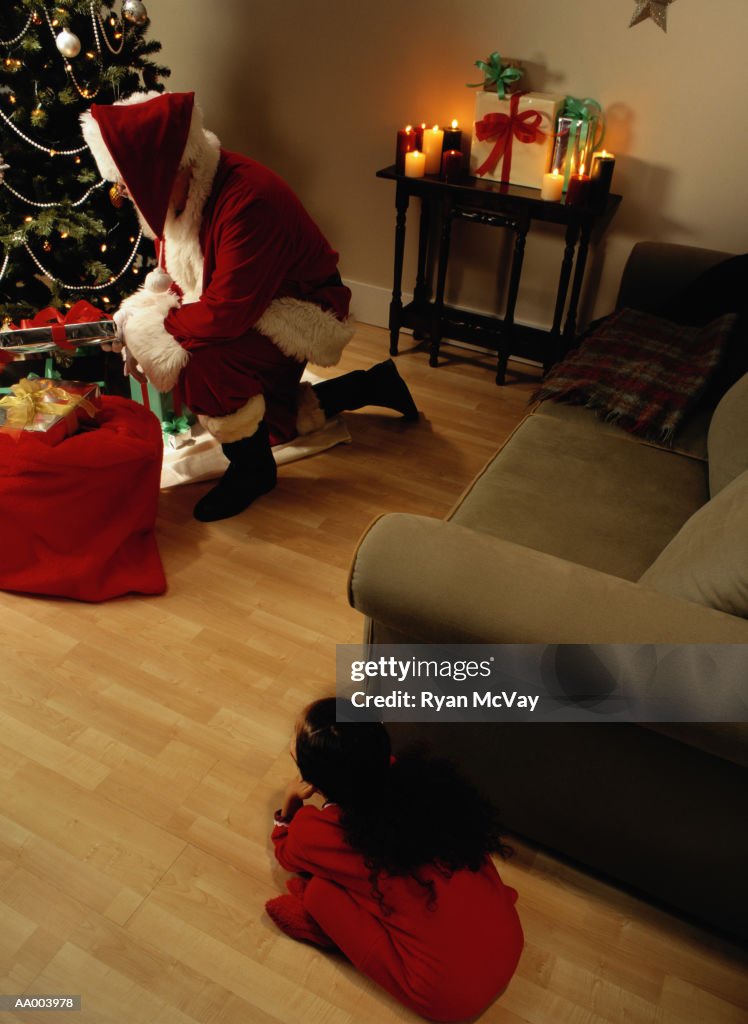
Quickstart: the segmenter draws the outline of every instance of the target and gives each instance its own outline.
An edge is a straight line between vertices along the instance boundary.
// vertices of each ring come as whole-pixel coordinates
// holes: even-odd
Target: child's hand
[[[288,820],[291,820],[295,814],[303,805],[304,801],[310,798],[316,791],[314,786],[298,777],[289,782],[286,787],[282,807],[282,816]]]

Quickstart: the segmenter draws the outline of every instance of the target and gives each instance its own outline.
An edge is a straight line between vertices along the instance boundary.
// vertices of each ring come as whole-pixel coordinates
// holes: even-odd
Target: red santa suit
[[[435,901],[429,902],[428,891],[411,877],[380,876],[378,884],[384,904],[376,900],[364,856],[348,845],[340,821],[340,808],[330,803],[321,810],[308,805],[299,810],[289,824],[276,824],[271,835],[278,861],[287,871],[309,873],[312,877],[302,892],[304,909],[357,968],[414,1011],[433,1021],[462,1021],[476,1016],[503,991],[515,971],[523,945],[523,935],[516,908],[517,891],[505,886],[489,857],[478,872],[463,868],[447,876],[435,866],[425,866],[419,873],[423,880],[434,884]]]
[[[104,178],[124,181],[136,206],[144,231],[156,239],[160,263],[175,284],[165,291],[157,275],[125,302],[127,346],[157,389],[167,392],[179,381],[185,402],[223,444],[251,436],[264,418],[274,443],[291,439],[298,432],[320,425],[325,419],[315,406],[311,388],[302,395],[298,384],[307,360],[323,366],[335,365],[354,330],[347,321],[350,293],[337,276],[337,255],[289,187],[277,175],[251,159],[222,150],[217,137],[205,130],[192,93],[160,94],[139,94],[112,106],[94,106],[82,118],[83,132]],[[170,200],[178,171],[190,166],[191,180],[184,208],[179,211]],[[301,394],[303,422],[296,425]]]

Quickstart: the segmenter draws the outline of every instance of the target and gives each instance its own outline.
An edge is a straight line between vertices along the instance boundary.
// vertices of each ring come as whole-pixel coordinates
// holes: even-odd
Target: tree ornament
[[[74,58],[81,52],[81,42],[77,35],[67,29],[63,29],[56,37],[56,45],[59,52],[66,58]]]
[[[148,19],[148,13],[144,3],[139,0],[124,0],[122,11],[123,17],[136,26],[143,26]]]
[[[124,197],[120,191],[118,185],[115,183],[109,188],[108,193],[111,203],[116,209],[120,209],[124,204]]]
[[[636,0],[636,9],[630,21],[629,28],[651,17],[655,24],[665,32],[667,28],[667,6],[675,0]]]

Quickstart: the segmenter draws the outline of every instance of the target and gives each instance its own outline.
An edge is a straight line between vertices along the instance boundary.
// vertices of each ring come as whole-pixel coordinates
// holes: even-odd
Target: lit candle
[[[406,152],[404,159],[405,163],[404,172],[406,177],[415,178],[419,178],[424,177],[426,165],[426,159],[425,154],[417,150]]]
[[[544,174],[543,177],[540,199],[545,201],[554,202],[560,202],[562,197],[563,187],[563,177],[559,172],[558,168],[554,168],[552,172]]]
[[[423,152],[423,136],[427,126],[424,122],[420,126],[415,129],[415,135],[416,143],[415,148]]]
[[[416,148],[415,139],[415,135],[412,126],[408,125],[405,129],[398,130],[397,135],[396,158],[396,169],[398,173],[403,174],[405,169],[405,155]]]
[[[455,183],[459,181],[462,175],[462,168],[463,160],[461,150],[450,149],[445,151],[442,158],[441,173],[442,179],[449,183]]]
[[[615,156],[604,150],[593,154],[590,177],[589,200],[591,205],[597,208],[602,208],[610,191],[615,162]]]
[[[566,205],[584,205],[587,201],[590,182],[590,176],[585,174],[585,166],[582,162],[579,167],[579,172],[571,176],[569,182],[566,195]]]
[[[444,151],[457,150],[462,151],[462,132],[459,128],[457,119],[453,119],[450,128],[444,130],[444,134],[443,145]]]
[[[438,174],[440,171],[444,136],[444,132],[436,124],[432,128],[424,132],[423,141],[423,150],[426,160],[425,174]]]

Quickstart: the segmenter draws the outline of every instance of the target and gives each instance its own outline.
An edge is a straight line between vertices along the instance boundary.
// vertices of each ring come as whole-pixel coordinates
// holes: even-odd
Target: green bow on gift
[[[189,432],[190,428],[190,423],[186,416],[178,416],[162,422],[162,430],[165,435],[172,435],[176,436],[183,433]]]
[[[524,73],[522,69],[502,65],[502,61],[498,52],[494,51],[490,56],[487,61],[479,60],[475,62],[475,66],[483,71],[485,78],[483,82],[467,85],[472,88],[482,87],[488,84],[496,86],[496,90],[500,99],[504,99],[506,94],[506,86],[519,80]]]
[[[595,100],[591,98],[578,99],[567,95],[560,116],[572,119],[566,152],[567,158],[565,162],[564,181],[564,192],[568,186],[571,170],[571,162],[568,155],[573,152],[578,137],[580,151],[584,153],[588,150],[593,151],[599,148],[602,143],[605,131],[604,118],[601,105]]]

